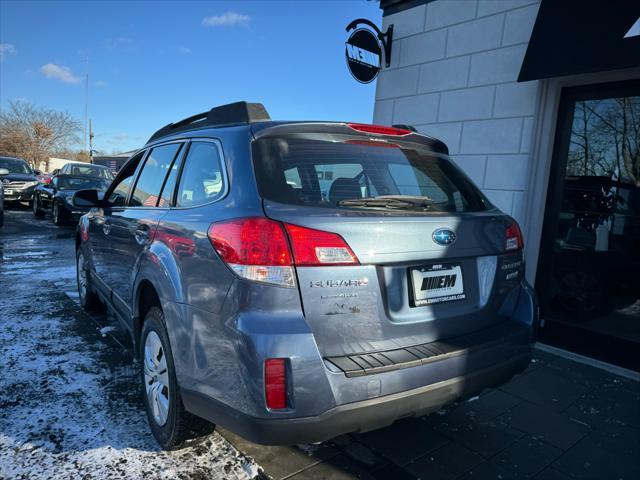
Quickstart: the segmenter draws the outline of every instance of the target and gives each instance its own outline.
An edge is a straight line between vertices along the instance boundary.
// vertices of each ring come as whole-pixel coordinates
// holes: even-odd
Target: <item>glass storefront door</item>
[[[567,89],[563,91],[560,107],[536,285],[541,303],[541,340],[640,371],[640,81]]]

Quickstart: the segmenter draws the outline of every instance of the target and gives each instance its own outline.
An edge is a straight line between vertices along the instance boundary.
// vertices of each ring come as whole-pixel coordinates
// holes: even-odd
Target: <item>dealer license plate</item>
[[[412,268],[410,272],[413,288],[413,306],[420,306],[452,301],[462,300],[466,298],[464,290],[461,266],[457,264],[438,264]]]

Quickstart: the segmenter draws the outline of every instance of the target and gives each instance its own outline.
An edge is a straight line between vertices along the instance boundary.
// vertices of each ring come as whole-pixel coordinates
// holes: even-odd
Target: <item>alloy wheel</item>
[[[159,426],[163,426],[166,422],[168,417],[170,403],[169,396],[169,381],[166,356],[164,348],[159,337],[156,332],[152,331],[146,337],[144,349],[144,367],[145,390],[148,403],[151,409],[154,420]]]

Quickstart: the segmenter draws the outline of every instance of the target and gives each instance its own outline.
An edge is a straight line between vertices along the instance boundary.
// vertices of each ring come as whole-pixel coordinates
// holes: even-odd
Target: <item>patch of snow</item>
[[[95,328],[91,319],[65,296],[59,281],[75,282],[73,240],[42,237],[36,241],[30,236],[34,251],[43,248],[52,253],[38,262],[31,262],[26,255],[24,261],[0,262],[0,281],[3,285],[0,300],[0,355],[4,369],[0,379],[0,479],[109,479],[114,478],[137,479],[204,478],[249,479],[258,475],[259,469],[252,459],[242,454],[217,433],[178,451],[166,452],[160,450],[150,432],[140,394],[138,367],[134,366],[118,345],[101,341],[102,336],[114,327]],[[5,253],[24,243],[8,241],[0,237]]]
[[[99,331],[102,336],[102,337],[106,337],[106,334],[113,331],[117,330],[116,327],[112,326],[106,326],[101,328],[100,327]]]

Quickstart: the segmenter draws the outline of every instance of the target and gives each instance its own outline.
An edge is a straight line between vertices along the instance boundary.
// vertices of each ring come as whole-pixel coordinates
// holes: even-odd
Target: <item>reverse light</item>
[[[293,269],[292,258],[283,227],[279,222],[260,217],[247,218],[230,220],[212,224],[208,231],[208,236],[212,244],[223,261],[239,276],[254,281],[290,287],[295,287],[295,277]]]
[[[517,223],[514,221],[506,230],[506,237],[505,250],[508,251],[519,250],[524,248],[524,242],[523,238],[522,233]]]
[[[367,124],[349,123],[348,125],[351,129],[362,132],[380,135],[399,136],[405,136],[410,134],[414,132],[409,130],[392,127],[383,126]]]
[[[283,409],[287,407],[286,376],[286,362],[284,358],[272,358],[265,360],[264,366],[264,377],[265,399],[267,408],[272,409]]]
[[[289,224],[284,224],[292,245],[294,262],[298,266],[343,265],[350,265],[359,264],[357,257],[342,237],[337,234],[308,228]]]

